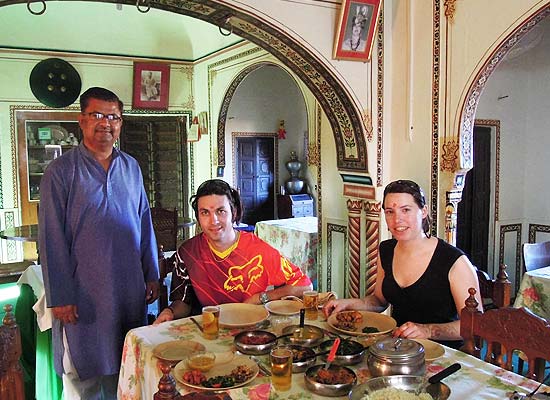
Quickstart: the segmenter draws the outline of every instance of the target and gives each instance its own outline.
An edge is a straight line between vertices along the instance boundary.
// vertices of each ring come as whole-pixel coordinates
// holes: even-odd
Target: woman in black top
[[[386,222],[393,238],[380,243],[377,264],[377,273],[374,293],[363,299],[348,299],[334,300],[327,303],[324,308],[325,315],[344,310],[364,310],[380,312],[387,308],[388,304],[392,304],[392,314],[399,326],[393,333],[395,337],[412,338],[428,338],[456,347],[457,341],[461,340],[460,333],[459,312],[464,306],[465,300],[468,296],[468,288],[473,287],[477,290],[477,298],[480,310],[482,302],[479,296],[479,285],[474,267],[462,251],[436,237],[431,237],[429,230],[430,222],[424,194],[419,185],[412,181],[398,180],[387,185],[384,191],[383,206]]]

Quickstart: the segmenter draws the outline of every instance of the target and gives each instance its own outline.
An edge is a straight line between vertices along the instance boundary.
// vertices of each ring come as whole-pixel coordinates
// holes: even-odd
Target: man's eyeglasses
[[[122,121],[122,117],[119,116],[115,114],[105,114],[98,112],[90,112],[88,113],[82,113],[82,115],[85,115],[95,120],[99,121],[104,119],[105,117],[108,121],[113,122],[118,122]]]

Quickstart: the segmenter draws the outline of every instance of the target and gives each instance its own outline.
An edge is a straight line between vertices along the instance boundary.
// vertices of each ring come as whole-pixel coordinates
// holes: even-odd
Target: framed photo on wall
[[[134,67],[133,98],[132,107],[135,109],[143,109],[168,110],[170,71],[170,64],[156,63],[147,63],[135,62]]]
[[[382,0],[342,0],[341,9],[337,27],[333,53],[333,58],[337,59],[354,60],[366,62],[370,59],[380,10],[380,4]]]

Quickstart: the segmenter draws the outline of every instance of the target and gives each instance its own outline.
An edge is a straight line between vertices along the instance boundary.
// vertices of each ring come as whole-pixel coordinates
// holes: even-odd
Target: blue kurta
[[[157,251],[149,206],[140,169],[134,158],[114,148],[110,166],[107,173],[85,146],[81,145],[52,161],[42,177],[40,189],[39,226],[40,257],[48,307],[77,304],[78,319],[76,324],[64,325],[73,363],[81,380],[102,375],[110,375],[119,373],[124,338],[127,330],[146,324],[145,282],[157,281],[159,277]],[[54,320],[53,333],[56,371],[62,375],[62,325],[59,320]]]

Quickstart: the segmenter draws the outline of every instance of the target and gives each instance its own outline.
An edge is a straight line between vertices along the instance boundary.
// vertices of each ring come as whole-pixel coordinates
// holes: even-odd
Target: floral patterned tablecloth
[[[514,303],[514,307],[524,307],[528,308],[534,313],[550,321],[550,266],[549,266],[524,273],[517,296]]]
[[[194,340],[203,344],[212,352],[226,352],[232,349],[233,337],[239,330],[221,329],[219,338],[211,342],[202,338],[197,328],[188,318],[154,326],[141,327],[130,331],[126,337],[123,352],[118,391],[118,398],[124,400],[152,399],[154,394],[158,389],[158,383],[161,376],[159,361],[153,354],[154,347],[163,342],[180,339]],[[431,375],[456,362],[463,366],[459,371],[444,380],[451,390],[450,400],[479,399],[508,399],[514,391],[524,394],[529,392],[537,386],[536,382],[497,367],[459,351],[445,347],[445,355],[427,364],[427,374]],[[292,400],[325,398],[307,391],[302,374],[294,374],[291,391],[277,392],[271,390],[269,378],[261,374],[245,387],[229,390],[232,400],[252,400],[285,399]],[[371,378],[365,361],[353,367],[357,375],[360,384]],[[190,389],[178,383],[177,388],[181,394],[189,393]],[[325,322],[318,321],[316,324],[324,328],[328,328]],[[288,323],[297,323],[294,319],[288,318]],[[267,356],[261,356],[266,360]]]
[[[317,288],[317,261],[318,239],[318,222],[317,217],[300,217],[294,218],[264,221],[257,222],[255,226],[255,234],[263,240],[278,250],[293,263],[301,268],[310,278]]]

